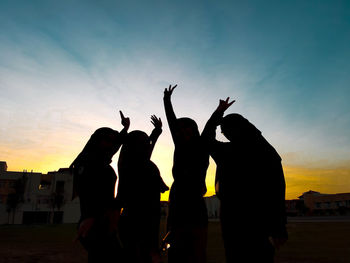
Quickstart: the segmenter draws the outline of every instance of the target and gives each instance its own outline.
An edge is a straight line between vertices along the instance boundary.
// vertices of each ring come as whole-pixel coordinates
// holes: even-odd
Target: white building
[[[80,214],[79,203],[79,199],[72,200],[73,177],[70,173],[68,168],[62,168],[57,171],[46,174],[29,172],[25,171],[21,172],[17,172],[7,171],[7,166],[6,162],[0,162],[0,224],[21,224],[44,223],[76,223],[79,219]]]

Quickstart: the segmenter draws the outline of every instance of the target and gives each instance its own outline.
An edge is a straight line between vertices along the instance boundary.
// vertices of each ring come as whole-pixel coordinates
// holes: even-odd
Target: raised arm
[[[124,116],[122,112],[123,111],[119,111],[121,119],[121,123],[123,126],[123,128],[119,134],[119,139],[115,142],[116,144],[114,146],[115,153],[119,150],[120,146],[124,143],[127,133],[128,130],[130,125],[130,120],[129,118]]]
[[[236,100],[229,102],[230,98],[229,97],[225,100],[221,100],[220,98],[219,104],[217,108],[207,122],[201,136],[210,145],[214,140],[215,142],[216,128],[219,125],[224,113],[235,101]]]
[[[121,124],[122,124],[124,128],[122,129],[121,134],[125,135],[127,132],[130,126],[130,121],[129,117],[125,117],[122,112],[123,111],[119,111],[121,119]]]
[[[216,137],[216,128],[220,123],[224,113],[235,101],[229,102],[229,97],[225,100],[220,100],[217,108],[207,122],[201,136],[203,142],[206,146],[210,154],[215,161],[221,158],[222,151],[220,150],[222,142],[217,141],[215,137]],[[219,173],[216,173],[215,182],[215,189],[218,196],[220,199],[220,194],[219,183],[220,179],[219,177]]]
[[[173,86],[169,85],[169,88],[164,90],[164,98],[163,98],[165,110],[166,115],[170,131],[173,138],[174,144],[176,140],[177,129],[178,131],[177,119],[172,106],[171,100],[171,96],[174,90],[177,86],[178,85]]]
[[[152,115],[151,118],[151,123],[153,124],[154,128],[152,132],[149,137],[150,139],[150,148],[149,157],[151,157],[154,147],[159,137],[162,132],[162,123],[161,119],[154,115]]]

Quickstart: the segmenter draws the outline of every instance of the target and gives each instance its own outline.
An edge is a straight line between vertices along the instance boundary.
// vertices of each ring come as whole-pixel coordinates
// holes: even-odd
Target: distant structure
[[[308,210],[305,206],[304,203],[304,201],[300,199],[293,199],[291,200],[285,200],[286,212],[287,216],[303,216],[307,214]]]
[[[8,171],[7,162],[1,161],[0,164],[0,224],[33,224],[44,223],[76,223],[79,219],[80,214],[78,198],[72,200],[73,177],[70,173],[68,168],[62,168],[56,171],[46,174],[23,171],[19,172]]]
[[[161,210],[161,217],[162,219],[166,219],[169,211],[169,202],[167,201],[162,201],[160,202]]]
[[[78,222],[80,215],[80,206],[78,197],[72,200],[73,182],[73,177],[68,168],[61,168],[57,171],[49,172],[46,174],[25,171],[20,172],[12,171],[8,171],[8,167],[6,161],[0,161],[0,224],[37,224],[60,223],[74,223]],[[326,194],[310,190],[304,193],[296,199],[285,201],[287,216],[293,216],[318,215],[350,215],[350,193]],[[205,197],[209,220],[214,221],[219,220],[220,210],[220,203],[217,195]],[[162,218],[166,218],[168,213],[168,201],[161,201],[161,214]]]
[[[287,216],[329,216],[336,215],[340,216],[345,215],[350,215],[350,193],[325,194],[311,190],[304,193],[296,199],[290,200],[286,200],[285,203]],[[207,206],[209,220],[215,220],[219,219],[220,211],[220,203],[218,197],[216,195],[204,198]],[[234,206],[232,209],[234,210]]]
[[[292,216],[315,215],[315,216],[322,215],[350,215],[350,193],[325,194],[311,190],[304,193],[296,199],[292,200],[286,200],[286,207],[287,215]]]
[[[350,214],[350,193],[325,194],[324,194],[310,190],[310,191],[304,193],[298,198],[303,201],[305,206],[309,209],[309,213],[316,215],[343,215]]]
[[[7,170],[8,166],[7,168],[7,163],[3,161],[0,161],[0,172],[4,172],[7,171]]]
[[[204,198],[204,199],[206,203],[208,214],[208,219],[211,221],[215,220],[214,221],[219,219],[220,211],[220,203],[219,198],[215,195],[207,197]]]

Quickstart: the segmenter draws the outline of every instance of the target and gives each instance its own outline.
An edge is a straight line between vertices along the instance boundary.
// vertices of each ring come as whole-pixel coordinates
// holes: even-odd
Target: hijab
[[[107,127],[103,127],[98,129],[93,133],[83,149],[70,166],[70,170],[73,175],[73,199],[78,195],[77,190],[77,183],[79,179],[79,173],[77,168],[81,165],[85,164],[100,165],[109,165],[113,156],[118,150],[121,143],[119,137],[119,132]],[[101,146],[102,142],[110,143],[110,147],[105,147]]]

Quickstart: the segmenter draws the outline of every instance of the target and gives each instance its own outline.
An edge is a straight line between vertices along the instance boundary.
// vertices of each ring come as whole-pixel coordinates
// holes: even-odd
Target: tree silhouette
[[[10,215],[12,212],[12,224],[14,224],[16,211],[19,205],[24,202],[24,195],[27,178],[27,173],[23,171],[22,177],[17,179],[14,183],[13,187],[12,188],[12,193],[8,194],[7,199],[6,206],[6,210],[8,214],[8,223],[10,223]]]
[[[53,224],[54,222],[54,216],[55,208],[57,208],[57,210],[61,210],[60,209],[64,203],[64,191],[62,187],[56,187],[56,191],[54,191],[51,195],[50,200],[50,204],[52,211],[51,209],[50,223]]]

